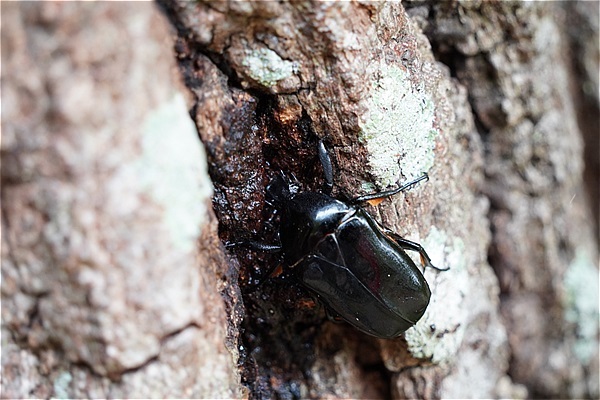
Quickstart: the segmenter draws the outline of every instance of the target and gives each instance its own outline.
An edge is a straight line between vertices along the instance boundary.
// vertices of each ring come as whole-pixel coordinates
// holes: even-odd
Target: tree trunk
[[[493,2],[211,2],[159,1],[162,16],[150,3],[16,3],[2,6],[2,397],[136,397],[369,398],[598,397],[598,3]],[[316,150],[321,140],[334,158],[334,196],[342,200],[387,189],[428,172],[429,181],[365,209],[386,228],[423,245],[435,265],[449,271],[424,270],[433,296],[423,318],[398,339],[378,339],[327,319],[323,305],[294,279],[293,268],[271,273],[281,262],[280,256],[226,243],[248,240],[277,244],[278,214],[265,196],[267,185],[281,172],[297,180],[302,191],[322,191],[325,179]],[[195,136],[182,94],[201,140]],[[169,41],[168,21],[173,26],[174,43]]]
[[[101,398],[240,397],[239,379],[225,337],[229,322],[217,285],[215,267],[225,262],[216,237],[216,224],[210,206],[211,191],[202,148],[190,120],[175,66],[167,22],[152,3],[16,3],[2,4],[2,398]],[[198,235],[204,238],[198,252]]]

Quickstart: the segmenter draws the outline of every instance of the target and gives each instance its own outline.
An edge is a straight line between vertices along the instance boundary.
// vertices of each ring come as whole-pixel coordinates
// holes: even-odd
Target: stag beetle
[[[360,196],[348,201],[341,201],[330,196],[333,185],[333,169],[331,159],[322,141],[318,143],[318,153],[324,172],[326,186],[325,193],[300,191],[298,186],[283,174],[279,174],[267,187],[267,201],[281,213],[279,234],[280,244],[272,245],[249,240],[228,244],[228,246],[245,245],[258,250],[282,253],[285,266],[292,271],[293,275],[323,303],[330,318],[336,320],[342,319],[363,332],[379,338],[395,338],[415,324],[423,315],[430,300],[431,292],[423,275],[404,250],[418,251],[423,264],[441,271],[445,270],[433,266],[429,257],[420,244],[405,239],[376,222],[360,205],[369,201],[380,200],[406,190],[428,178],[426,174],[395,189]]]

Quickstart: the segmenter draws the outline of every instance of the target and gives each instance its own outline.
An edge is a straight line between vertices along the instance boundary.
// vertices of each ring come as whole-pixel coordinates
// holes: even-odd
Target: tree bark
[[[490,200],[489,218],[492,237],[488,258],[498,277],[501,291],[501,311],[507,328],[511,355],[509,372],[515,381],[525,384],[533,397],[598,397],[598,190],[598,3],[535,3],[530,6],[519,3],[467,5],[461,9],[460,25],[456,23],[455,10],[441,4],[427,10],[436,17],[421,22],[440,58],[447,61],[456,76],[467,88],[484,145],[484,172],[486,177],[482,190]],[[586,194],[582,176],[587,161],[587,188],[594,188]],[[585,104],[589,113],[585,118],[577,118]],[[423,13],[419,5],[412,10],[415,14]],[[583,150],[583,140],[587,140],[587,154]]]
[[[167,22],[152,3],[35,3],[21,2],[2,5],[2,398],[101,398],[240,397],[239,378],[225,340],[228,319],[217,285],[215,266],[225,261],[216,241],[215,221],[210,206],[211,187],[206,171],[203,150],[190,120],[175,66]],[[197,252],[199,234],[204,238]]]
[[[149,4],[26,3],[3,5],[2,44],[2,397],[136,397],[371,398],[598,397],[598,154],[597,150],[598,90],[598,7],[597,3],[437,2],[211,2],[159,1],[162,16]],[[450,268],[447,272],[423,271],[433,294],[427,312],[417,325],[395,340],[375,339],[347,325],[328,321],[323,308],[286,270],[266,277],[280,262],[280,256],[222,244],[249,239],[271,244],[277,242],[278,214],[265,197],[266,186],[281,171],[297,180],[302,190],[321,191],[325,181],[316,150],[321,139],[334,159],[334,196],[343,199],[386,189],[428,172],[430,180],[366,210],[386,227],[423,245],[437,266]],[[207,156],[194,135],[181,93],[185,93],[192,119]],[[168,20],[176,37],[169,42]],[[184,85],[173,73],[177,64]]]

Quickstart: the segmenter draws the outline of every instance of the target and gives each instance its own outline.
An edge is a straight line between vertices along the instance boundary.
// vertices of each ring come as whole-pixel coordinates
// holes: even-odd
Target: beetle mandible
[[[281,253],[285,264],[306,288],[316,295],[325,306],[328,316],[333,319],[342,319],[365,333],[381,338],[395,338],[417,323],[424,313],[429,303],[431,293],[424,276],[404,250],[418,251],[425,267],[431,267],[441,271],[446,270],[432,266],[429,256],[420,244],[407,240],[376,222],[361,206],[365,202],[382,199],[407,190],[419,182],[429,178],[426,174],[395,189],[360,196],[348,201],[342,201],[330,196],[333,185],[333,165],[324,144],[321,140],[318,145],[318,153],[324,172],[326,188],[324,193],[301,191],[284,174],[279,174],[267,187],[268,202],[281,212],[279,235],[280,243],[275,245],[261,243],[249,240],[230,244],[227,247],[242,244],[264,251]]]

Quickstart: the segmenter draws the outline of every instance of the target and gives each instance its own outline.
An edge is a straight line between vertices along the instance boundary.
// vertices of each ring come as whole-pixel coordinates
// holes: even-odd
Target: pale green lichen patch
[[[71,383],[73,379],[72,374],[66,371],[62,371],[56,378],[53,382],[53,394],[52,398],[59,399],[68,399],[73,397],[69,395],[70,390],[69,389]]]
[[[598,269],[594,266],[591,258],[584,249],[578,249],[575,257],[568,268],[565,277],[566,296],[565,301],[565,318],[568,322],[577,324],[577,340],[574,348],[575,354],[582,363],[587,364],[597,352],[600,313],[599,306],[599,278]]]
[[[375,192],[377,189],[375,185],[373,183],[369,182],[362,182],[361,185],[362,191],[366,193],[368,193]]]
[[[142,186],[165,211],[165,223],[173,239],[173,245],[185,251],[193,250],[202,225],[202,220],[206,214],[206,200],[212,193],[206,167],[204,149],[198,138],[196,130],[188,114],[183,96],[178,95],[151,114],[144,125],[142,143],[142,155],[136,164],[137,172]]]
[[[266,48],[262,48],[257,50],[247,50],[242,65],[247,68],[247,72],[249,76],[261,84],[267,87],[274,87],[278,82],[290,77],[294,74],[297,69],[294,62],[282,59],[276,52]]]
[[[378,183],[383,186],[394,184],[400,179],[400,173],[407,179],[413,179],[428,171],[433,166],[435,139],[438,133],[434,126],[434,104],[430,95],[421,87],[415,87],[408,78],[407,72],[398,67],[383,64],[380,68],[379,78],[374,82],[367,104],[368,110],[361,124],[360,139],[364,142],[369,153],[369,162],[372,172],[378,179]]]
[[[425,276],[432,290],[431,300],[426,312],[416,325],[408,330],[405,335],[409,350],[415,358],[428,359],[437,364],[446,362],[454,358],[463,340],[465,323],[467,317],[466,311],[461,308],[469,284],[466,263],[464,258],[465,250],[464,242],[459,238],[450,239],[445,232],[433,227],[427,237],[422,244],[432,259],[434,265],[441,268],[450,267],[448,271],[440,272],[430,269],[425,270]],[[443,290],[446,288],[454,288],[451,290]],[[446,283],[452,281],[452,286]],[[456,288],[464,288],[457,291]]]

